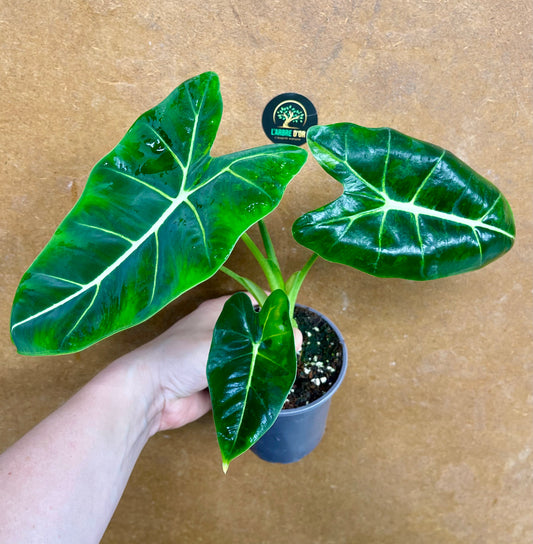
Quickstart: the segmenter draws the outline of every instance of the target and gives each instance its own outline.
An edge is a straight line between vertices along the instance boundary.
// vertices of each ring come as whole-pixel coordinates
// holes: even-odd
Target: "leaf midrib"
[[[514,239],[514,235],[502,229],[483,222],[483,218],[479,219],[470,219],[457,215],[439,211],[415,204],[412,201],[407,203],[384,197],[382,206],[377,207],[370,210],[365,210],[359,213],[344,216],[339,218],[335,218],[330,221],[324,220],[320,224],[329,224],[342,223],[348,220],[350,225],[360,218],[372,215],[386,214],[392,211],[398,211],[412,214],[417,220],[421,216],[427,216],[442,220],[447,222],[461,224],[472,229],[483,229],[493,231],[512,239]]]
[[[159,219],[142,237],[135,241],[131,241],[131,246],[125,251],[123,255],[116,260],[92,281],[86,284],[81,284],[81,289],[53,305],[46,308],[12,325],[11,329],[12,331],[19,326],[42,316],[67,303],[91,289],[92,287],[99,286],[102,281],[144,244],[152,235],[156,235],[159,230],[168,218],[181,204],[186,203],[190,208],[194,208],[194,204],[189,200],[190,196],[197,192],[220,176],[227,172],[260,190],[269,196],[262,188],[249,180],[233,172],[231,168],[235,163],[241,160],[248,160],[267,155],[267,153],[258,153],[256,154],[237,158],[218,172],[213,176],[191,189],[187,190],[182,187],[180,192],[174,199],[165,194],[165,198],[172,202]],[[187,164],[184,171],[184,186],[191,165]],[[192,151],[189,152],[189,160],[192,160]],[[140,181],[132,176],[127,176],[135,181]],[[196,129],[198,119],[195,120],[195,131]],[[152,298],[155,291],[152,287]],[[193,138],[195,138],[195,132],[193,133]]]
[[[273,308],[270,307],[262,311],[267,310],[267,314],[262,322],[261,330],[261,334],[258,340],[255,342],[251,336],[250,337],[252,352],[249,372],[247,382],[245,388],[245,397],[243,401],[243,408],[240,415],[240,418],[237,429],[235,433],[231,451],[233,451],[237,444],[246,411],[248,407],[248,398],[252,385],[255,372],[255,367],[257,360],[260,346],[264,339],[264,337]]]
[[[418,222],[419,216],[423,215],[446,221],[464,225],[475,231],[480,228],[495,232],[514,240],[514,235],[502,229],[483,222],[483,220],[492,210],[502,195],[500,195],[481,219],[470,219],[457,215],[439,211],[415,204],[415,202],[423,187],[430,178],[442,161],[446,151],[444,150],[427,175],[421,182],[413,198],[407,203],[390,198],[386,192],[386,178],[390,154],[391,132],[388,128],[388,141],[383,173],[381,182],[382,186],[381,190],[375,187],[350,165],[347,158],[347,151],[343,159],[315,140],[310,142],[312,146],[320,149],[321,153],[325,154],[344,165],[368,190],[376,195],[384,204],[379,207],[349,216],[350,225],[359,218],[364,216],[384,213],[385,215],[390,211],[400,211],[411,213]],[[347,149],[347,135],[345,135],[345,149]],[[325,220],[325,224],[330,223]],[[341,221],[337,220],[332,223]]]
[[[514,239],[512,234],[498,227],[483,222],[483,218],[488,214],[486,214],[480,219],[471,219],[446,212],[442,212],[418,205],[411,201],[405,203],[385,197],[383,207],[372,210],[374,213],[379,212],[400,211],[412,214],[416,218],[422,215],[449,222],[460,224],[468,227],[472,229],[483,229],[492,231],[508,237]]]
[[[160,228],[168,218],[180,204],[187,200],[188,194],[181,193],[173,202],[161,216],[159,220],[140,238],[136,241],[117,259],[94,279],[90,282],[83,285],[81,289],[53,305],[48,307],[41,311],[25,319],[14,324],[11,329],[12,330],[21,325],[37,318],[65,304],[78,297],[92,288],[101,284],[101,282],[143,245],[145,241],[158,232]]]
[[[194,144],[195,144],[201,107],[196,111],[189,92],[187,92],[194,115],[194,123],[192,132],[187,162],[184,168],[183,163],[175,158],[183,173],[183,183],[180,192],[161,216],[147,232],[136,241],[115,261],[93,280],[85,285],[78,291],[56,303],[33,315],[12,325],[11,330],[12,332],[15,328],[46,314],[80,296],[96,286],[98,290],[101,282],[116,269],[150,238],[152,235],[156,234],[167,219],[180,205],[188,199],[189,194],[193,193],[199,188],[187,191],[183,188],[186,182],[192,159]],[[94,302],[94,296],[90,306],[85,310],[75,326],[69,332],[69,336],[85,315]],[[202,103],[203,105],[207,93],[202,96]],[[169,148],[168,144],[164,142],[165,146]],[[171,156],[175,157],[173,151]],[[153,287],[152,292],[156,291]],[[158,136],[162,141],[162,137]]]

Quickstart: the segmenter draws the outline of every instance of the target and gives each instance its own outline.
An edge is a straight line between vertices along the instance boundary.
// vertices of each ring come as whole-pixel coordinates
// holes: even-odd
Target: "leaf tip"
[[[229,466],[229,461],[224,460],[222,464],[222,468],[225,475],[226,474],[228,470]]]

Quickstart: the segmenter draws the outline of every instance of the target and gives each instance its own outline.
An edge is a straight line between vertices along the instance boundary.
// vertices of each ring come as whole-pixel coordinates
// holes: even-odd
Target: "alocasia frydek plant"
[[[222,270],[250,291],[262,307],[258,313],[247,296],[239,292],[226,303],[215,329],[208,365],[208,377],[218,438],[225,470],[231,460],[252,446],[274,422],[294,381],[296,365],[292,315],[300,286],[318,256],[333,262],[346,264],[375,276],[427,281],[480,268],[510,249],[515,237],[511,208],[499,190],[450,153],[434,145],[413,139],[389,128],[370,129],[347,123],[312,127],[308,132],[309,150],[325,170],[344,186],[343,195],[324,207],[304,214],[293,225],[294,240],[313,251],[305,266],[286,280],[282,276],[272,241],[262,220],[278,206],[286,187],[307,160],[306,150],[290,145],[269,145],[218,157],[209,155],[223,111],[218,80],[215,73],[204,73],[183,83],[157,106],[139,117],[118,145],[93,168],[82,196],[20,281],[12,309],[11,334],[19,352],[28,356],[77,352],[110,335],[147,319],[180,295]],[[239,238],[244,241],[265,272],[270,296],[255,282],[223,266]],[[245,231],[258,222],[264,253]]]

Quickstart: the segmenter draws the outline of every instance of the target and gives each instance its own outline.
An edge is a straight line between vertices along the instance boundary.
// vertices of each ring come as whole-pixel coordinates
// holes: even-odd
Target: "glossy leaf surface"
[[[78,351],[103,338],[147,319],[179,295],[213,275],[225,261],[242,233],[277,206],[288,183],[305,162],[306,152],[294,146],[272,145],[212,158],[210,152],[221,117],[222,103],[216,73],[205,73],[183,83],[161,103],[141,116],[116,147],[94,167],[81,197],[22,279],[16,294],[12,312],[11,331],[19,352],[26,354],[46,354]]]
[[[296,373],[296,359],[293,333],[290,316],[288,298],[282,290],[276,290],[270,295],[259,313],[255,311],[249,297],[243,293],[237,293],[228,300],[215,327],[207,368],[207,373],[215,424],[225,472],[230,461],[250,448],[272,425],[280,411],[294,381]]]
[[[311,152],[325,170],[343,185],[345,191],[337,200],[298,219],[293,226],[293,233],[296,240],[328,260],[349,265],[376,276],[424,280],[443,277],[480,268],[510,249],[514,241],[515,228],[510,206],[497,188],[449,152],[437,146],[411,138],[389,128],[371,129],[346,123],[327,126],[315,126],[308,130],[308,141]]]

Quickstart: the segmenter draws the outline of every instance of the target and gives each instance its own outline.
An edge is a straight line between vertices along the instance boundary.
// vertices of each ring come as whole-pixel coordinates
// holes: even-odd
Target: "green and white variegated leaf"
[[[267,299],[260,313],[255,311],[249,297],[243,293],[237,293],[227,301],[215,327],[212,344],[207,365],[207,374],[217,435],[225,472],[232,460],[252,447],[275,421],[293,384],[296,374],[296,357],[288,298],[282,290],[275,290]]]
[[[162,102],[139,118],[116,147],[94,167],[81,197],[22,279],[15,296],[11,320],[11,335],[21,354],[54,354],[78,351],[111,334],[144,321],[182,293],[210,277],[222,266],[242,233],[277,206],[288,183],[305,162],[306,152],[294,146],[280,145],[266,146],[214,158],[209,155],[223,111],[217,74],[206,73],[184,82]]]
[[[347,123],[316,127],[309,129],[307,138],[311,152],[325,170],[343,185],[345,191],[338,199],[319,209],[305,214],[294,223],[293,232],[295,239],[327,260],[349,265],[375,276],[425,280],[448,276],[480,268],[509,250],[514,243],[515,229],[511,208],[501,192],[493,185],[448,151],[434,145],[414,139],[389,128],[371,129]]]

